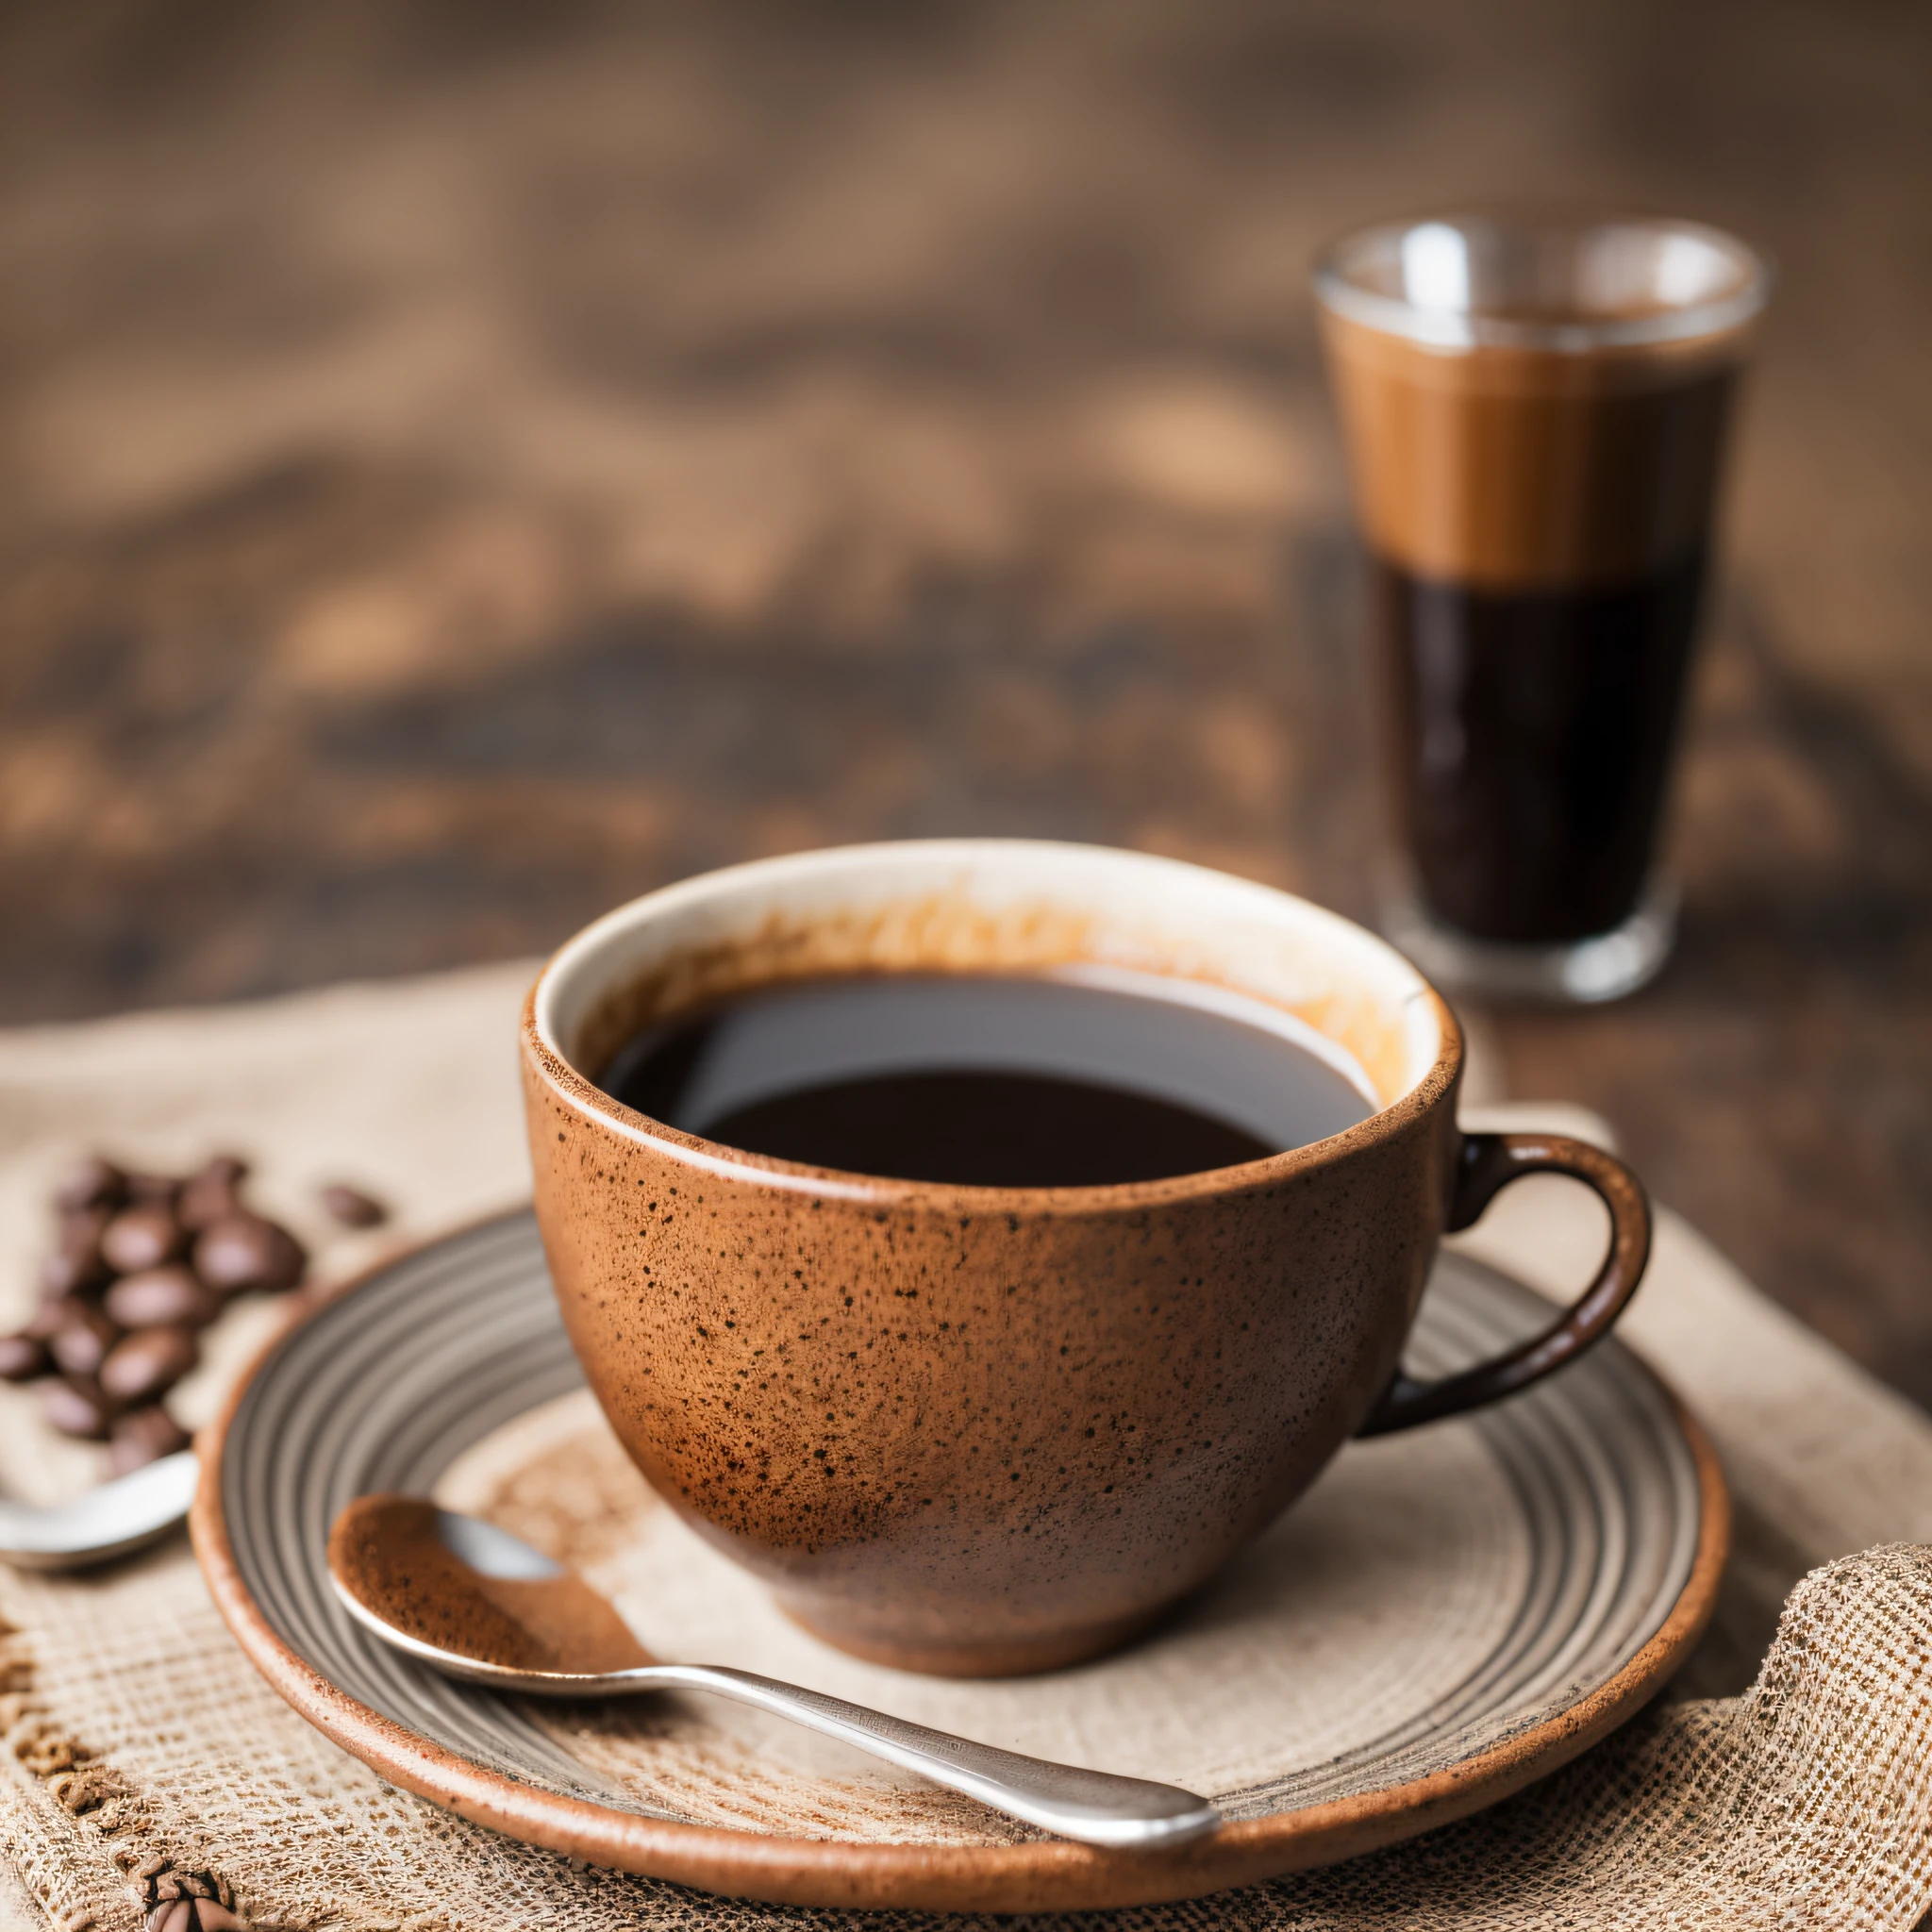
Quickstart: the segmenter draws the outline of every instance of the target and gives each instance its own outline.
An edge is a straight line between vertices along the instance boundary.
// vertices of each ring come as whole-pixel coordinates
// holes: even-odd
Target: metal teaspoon
[[[193,1451],[180,1451],[63,1503],[43,1507],[0,1498],[0,1560],[20,1568],[57,1571],[85,1567],[134,1550],[166,1534],[184,1519],[196,1489],[197,1464]]]
[[[800,1724],[1061,1836],[1111,1849],[1154,1849],[1174,1845],[1212,1830],[1222,1820],[1213,1804],[1174,1787],[1038,1759],[940,1732],[812,1690],[727,1667],[658,1663],[645,1652],[610,1605],[581,1579],[497,1526],[402,1495],[368,1495],[350,1503],[332,1525],[326,1556],[331,1581],[345,1608],[378,1639],[448,1674],[507,1690],[558,1697],[609,1696],[673,1689],[713,1692]]]

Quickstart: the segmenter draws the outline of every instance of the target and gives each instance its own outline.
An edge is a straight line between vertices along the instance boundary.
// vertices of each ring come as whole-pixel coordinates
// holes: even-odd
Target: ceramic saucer
[[[607,1865],[730,1894],[793,1904],[1007,1911],[1101,1907],[1200,1894],[1386,1844],[1492,1802],[1557,1766],[1629,1716],[1664,1683],[1708,1617],[1724,1557],[1728,1510],[1713,1456],[1668,1391],[1614,1341],[1525,1394],[1473,1417],[1348,1447],[1304,1500],[1154,1635],[1117,1657],[1034,1678],[969,1682],[909,1675],[843,1657],[785,1622],[761,1591],[644,1489],[591,1404],[554,1307],[533,1218],[521,1212],[475,1226],[385,1265],[325,1304],[268,1350],[205,1446],[195,1540],[220,1609],[256,1664],[298,1711],[387,1778],[506,1832]],[[660,1699],[601,1707],[537,1706],[448,1681],[379,1646],[337,1607],[323,1567],[326,1527],[343,1503],[372,1489],[434,1492],[547,1543],[614,1597],[649,1649],[670,1658],[743,1665],[1021,1750],[1179,1783],[1216,1798],[1229,1822],[1208,1840],[1150,1857],[1074,1846],[714,1701]],[[1440,1374],[1541,1324],[1549,1307],[1525,1287],[1465,1257],[1443,1255],[1410,1345],[1411,1368]]]

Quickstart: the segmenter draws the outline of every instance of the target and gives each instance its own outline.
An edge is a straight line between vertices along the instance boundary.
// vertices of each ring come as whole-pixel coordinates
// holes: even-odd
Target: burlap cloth
[[[1663,1215],[1656,1267],[1623,1332],[1663,1369],[1710,1428],[1735,1491],[1738,1542],[1715,1626],[1667,1698],[1567,1770],[1486,1814],[1381,1855],[1204,1902],[1096,1917],[1126,1926],[1912,1926],[1932,1901],[1932,1424],[1762,1299],[1682,1223]],[[91,1914],[104,1932],[142,1923],[142,1871],[212,1872],[255,1924],[322,1928],[747,1926],[844,1918],[729,1903],[581,1867],[475,1828],[387,1786],[297,1719],[256,1676],[214,1614],[185,1542],[77,1581],[0,1572],[0,1838],[15,1870],[0,1880],[0,1915],[34,1926]],[[0,1318],[29,1301],[50,1177],[78,1149],[98,1145],[142,1164],[184,1166],[230,1144],[258,1162],[258,1198],[312,1240],[325,1272],[356,1268],[393,1240],[426,1235],[520,1197],[526,1188],[511,1050],[513,1012],[529,969],[518,966],[231,1008],[0,1035]],[[1556,1182],[1515,1189],[1469,1244],[1552,1290],[1580,1281],[1601,1236],[1591,1209]],[[47,1499],[92,1479],[94,1455],[46,1435],[32,1392],[0,1388],[0,1475],[12,1493]],[[193,1422],[275,1315],[268,1307],[231,1312],[182,1404]],[[398,1209],[389,1229],[347,1238],[317,1219],[315,1187],[341,1178],[372,1187]]]

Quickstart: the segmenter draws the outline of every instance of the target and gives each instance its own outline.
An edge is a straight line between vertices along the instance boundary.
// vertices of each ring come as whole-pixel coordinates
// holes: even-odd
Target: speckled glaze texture
[[[1433,991],[1338,1006],[1325,992],[1302,1007],[1360,1042],[1380,1024],[1406,1037],[1357,1054],[1390,1095],[1378,1112],[1344,1134],[1247,1166],[1137,1186],[1051,1191],[949,1188],[826,1173],[729,1150],[645,1119],[598,1091],[581,1069],[600,1062],[543,1027],[541,980],[524,1014],[523,1057],[538,1216],[563,1318],[599,1402],[651,1484],[719,1546],[765,1579],[791,1614],[838,1646],[908,1668],[967,1674],[1040,1671],[1104,1652],[1156,1619],[1291,1504],[1388,1391],[1451,1204],[1461,1143],[1454,1124],[1460,1036]],[[1174,970],[1207,977],[1253,954],[1232,941],[1217,962],[1186,908],[1161,908],[1172,874],[1211,899],[1215,875],[1132,855],[964,841],[825,855],[743,868],[663,893],[671,958],[702,929],[712,988],[741,930],[744,981],[852,964],[851,932],[876,931],[879,969],[961,965],[958,932],[974,929],[972,966],[1031,970],[1085,958],[1158,964],[1166,915]],[[575,975],[575,1031],[608,1053],[613,998],[631,1023],[689,1002],[691,973],[659,963],[641,974],[639,941],[597,941],[595,927],[545,972]],[[821,900],[856,877],[890,917],[840,913],[842,952],[822,964],[808,940]],[[1380,942],[1304,908],[1313,925],[1292,944],[1344,953]],[[1086,862],[1121,875],[1080,908],[1054,890]],[[653,900],[611,917],[650,941]],[[810,889],[781,906],[792,868],[817,863]],[[1124,927],[1105,912],[1124,886],[1137,909]],[[934,900],[931,878],[956,854],[958,876]],[[1351,968],[1330,956],[1309,984]],[[1223,880],[1245,903],[1262,889]]]

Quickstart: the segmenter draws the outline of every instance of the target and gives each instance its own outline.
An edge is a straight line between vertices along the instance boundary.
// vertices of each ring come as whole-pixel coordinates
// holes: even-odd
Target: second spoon
[[[670,1690],[709,1691],[796,1722],[1063,1837],[1114,1849],[1161,1849],[1205,1834],[1222,1822],[1214,1805],[1179,1788],[1034,1758],[931,1729],[816,1691],[727,1667],[658,1663],[645,1652],[611,1606],[588,1584],[505,1530],[417,1498],[370,1494],[349,1504],[331,1527],[327,1556],[330,1579],[346,1610],[381,1640],[449,1674],[508,1690],[558,1697],[595,1697]]]

